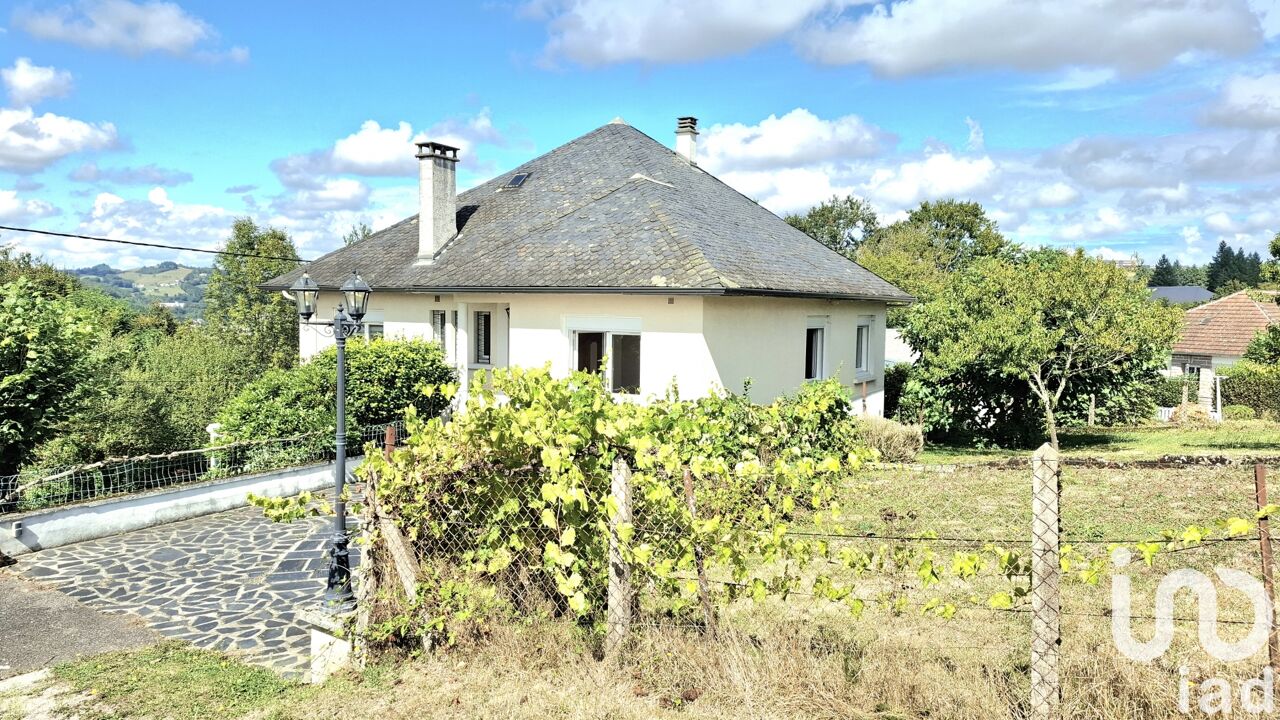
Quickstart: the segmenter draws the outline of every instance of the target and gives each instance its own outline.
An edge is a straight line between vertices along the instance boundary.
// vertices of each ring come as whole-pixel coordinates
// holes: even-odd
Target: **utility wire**
[[[29,233],[50,236],[94,241],[144,247],[239,257],[273,260],[292,261],[303,263],[313,262],[295,257],[272,256],[223,250],[213,250],[155,243],[108,238],[71,233],[67,233],[19,227],[0,225],[0,230]]]

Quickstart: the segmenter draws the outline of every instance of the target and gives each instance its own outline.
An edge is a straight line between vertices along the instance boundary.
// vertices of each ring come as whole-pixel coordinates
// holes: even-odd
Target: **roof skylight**
[[[532,173],[524,172],[522,173],[517,173],[510,178],[504,188],[505,189],[515,189],[521,187],[530,175]]]

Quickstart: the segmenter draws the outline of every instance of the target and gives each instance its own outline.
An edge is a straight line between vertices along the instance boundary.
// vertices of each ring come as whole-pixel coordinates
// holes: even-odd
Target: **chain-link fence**
[[[1108,717],[1109,707],[1178,708],[1181,664],[1245,678],[1269,662],[1264,649],[1242,664],[1221,663],[1197,644],[1205,623],[1227,638],[1237,640],[1257,618],[1249,596],[1222,592],[1215,616],[1203,615],[1193,593],[1180,594],[1169,608],[1157,602],[1161,581],[1182,569],[1213,577],[1223,568],[1261,578],[1254,463],[1101,463],[1095,465],[1027,457],[1023,463],[964,466],[872,466],[853,473],[840,483],[838,522],[799,502],[779,524],[791,545],[744,542],[741,528],[710,526],[735,517],[734,502],[750,502],[751,494],[725,476],[687,474],[638,484],[624,463],[611,468],[608,524],[581,522],[570,513],[551,516],[525,499],[556,494],[540,470],[528,467],[460,497],[448,494],[449,482],[429,483],[415,496],[417,524],[399,521],[393,504],[382,509],[404,550],[397,572],[408,590],[458,588],[479,577],[487,609],[520,621],[550,618],[601,629],[604,652],[616,653],[654,633],[677,632],[707,639],[730,634],[763,647],[772,633],[805,634],[812,649],[848,634],[856,637],[858,658],[893,657],[954,669],[969,663],[1003,690],[1012,718]],[[1174,624],[1171,662],[1146,664],[1130,659],[1114,638],[1114,578],[1122,576],[1130,593],[1132,634],[1145,641],[1166,621]],[[582,556],[602,559],[587,566],[598,576],[575,577]],[[1231,517],[1251,522],[1247,535],[1226,525]],[[1133,559],[1118,566],[1111,553],[1122,547]],[[492,467],[457,468],[457,473],[484,473]]]
[[[0,513],[23,512],[194,483],[235,477],[331,461],[335,458],[335,441],[333,430],[313,432],[289,437],[241,441],[202,448],[125,458],[112,458],[93,463],[51,470],[44,469],[0,477]],[[347,433],[347,455],[353,457],[362,454],[367,442],[382,443],[385,427],[390,424],[403,433],[403,420],[353,428]]]

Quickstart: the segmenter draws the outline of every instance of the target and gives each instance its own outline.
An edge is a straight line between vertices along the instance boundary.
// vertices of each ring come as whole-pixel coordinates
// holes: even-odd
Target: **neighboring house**
[[[1156,286],[1149,288],[1153,299],[1164,300],[1171,304],[1178,305],[1196,303],[1202,303],[1212,300],[1214,296],[1212,292],[1202,287],[1194,286]]]
[[[1182,336],[1174,345],[1169,370],[1171,374],[1197,373],[1204,368],[1217,368],[1233,364],[1241,359],[1247,346],[1257,333],[1272,324],[1280,323],[1280,306],[1274,302],[1280,292],[1272,291],[1247,290],[1238,292],[1188,310],[1185,314]]]
[[[312,262],[306,270],[322,288],[321,317],[331,317],[337,289],[354,269],[374,290],[367,319],[369,335],[436,338],[464,377],[498,366],[550,367],[557,377],[578,369],[602,371],[615,392],[642,397],[661,395],[675,382],[682,397],[700,397],[720,387],[739,392],[750,378],[752,398],[763,401],[794,391],[807,379],[834,377],[866,394],[868,412],[881,413],[886,305],[911,302],[911,296],[794,228],[696,165],[696,119],[679,119],[675,152],[618,119],[457,196],[455,186],[458,149],[432,142],[419,143],[420,213]],[[333,341],[308,327],[300,328],[301,355],[306,358]],[[285,290],[302,274],[300,269],[267,282],[264,288]]]
[[[902,336],[900,331],[896,329],[888,329],[886,333],[884,362],[887,367],[900,363],[913,364],[920,358],[918,354]]]

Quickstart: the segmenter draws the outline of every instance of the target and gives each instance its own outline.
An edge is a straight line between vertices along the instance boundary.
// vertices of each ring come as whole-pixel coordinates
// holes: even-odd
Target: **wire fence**
[[[439,579],[475,571],[514,617],[579,620],[573,592],[579,582],[591,607],[605,608],[605,650],[649,630],[671,629],[709,636],[722,632],[746,633],[757,642],[773,628],[848,626],[875,636],[865,650],[914,648],[986,659],[1024,677],[1020,717],[1058,717],[1081,689],[1084,667],[1105,653],[1116,662],[1127,662],[1113,643],[1113,577],[1123,575],[1128,583],[1134,637],[1150,637],[1162,621],[1177,624],[1174,652],[1199,659],[1200,669],[1216,667],[1196,639],[1205,622],[1236,638],[1257,619],[1251,597],[1221,592],[1216,615],[1204,616],[1194,593],[1181,593],[1170,608],[1156,602],[1161,582],[1177,570],[1195,570],[1211,578],[1223,568],[1261,578],[1261,546],[1257,533],[1232,537],[1223,524],[1229,518],[1255,519],[1258,511],[1254,463],[1058,466],[1036,484],[1056,504],[1051,515],[1034,497],[1030,457],[1021,465],[937,469],[878,465],[852,474],[841,484],[839,530],[801,506],[784,522],[789,540],[818,546],[817,551],[785,556],[753,551],[745,558],[708,539],[707,519],[734,517],[725,499],[744,497],[705,477],[692,479],[680,510],[656,503],[616,467],[609,500],[619,508],[610,532],[566,538],[565,529],[520,499],[536,496],[543,479],[533,468],[481,490],[482,498],[444,498],[420,525],[400,526],[417,571]],[[606,581],[569,577],[564,552],[608,557]],[[1116,565],[1111,552],[1123,545],[1133,556],[1131,564]],[[1133,548],[1143,542],[1160,546],[1148,560]],[[1187,528],[1212,529],[1211,537],[1199,542]],[[1255,668],[1269,663],[1265,652],[1254,655]],[[665,485],[678,494],[682,483],[672,477]]]
[[[0,477],[0,514],[30,511],[202,482],[236,477],[332,461],[336,458],[334,432],[330,429],[285,437],[232,442],[203,448],[124,458],[111,458],[93,463]],[[397,428],[397,434],[403,436],[403,420],[351,428],[347,435],[347,457],[360,456],[368,442],[382,443],[385,429],[389,425]]]

